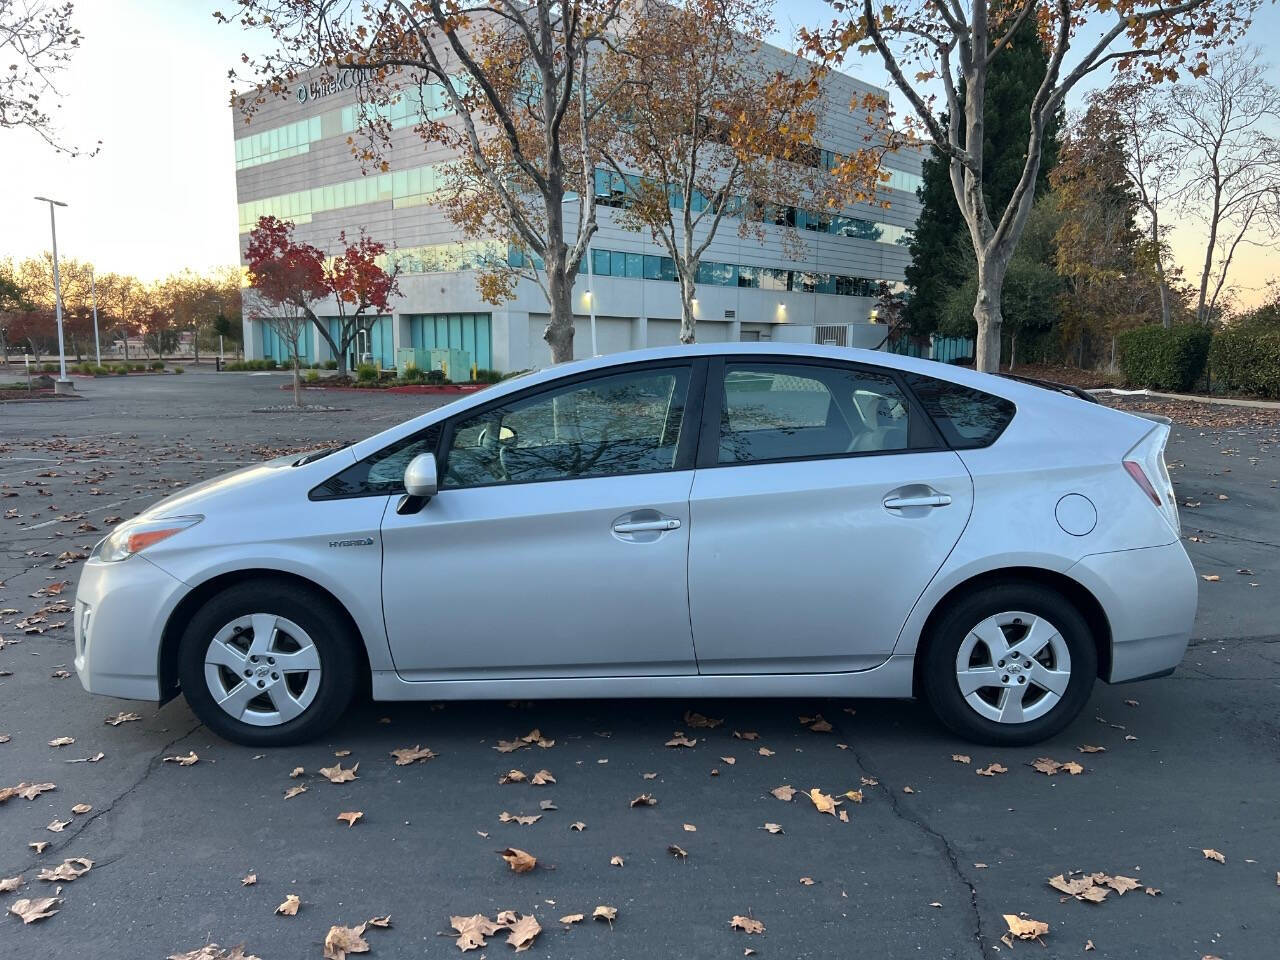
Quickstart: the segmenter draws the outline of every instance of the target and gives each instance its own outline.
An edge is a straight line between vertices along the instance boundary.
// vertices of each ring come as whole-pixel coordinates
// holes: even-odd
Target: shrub
[[[150,362],[149,366],[152,371],[162,371],[165,367],[165,363],[159,359],[154,361]]]
[[[438,369],[433,369],[425,372],[425,381],[429,384],[438,385],[446,383],[443,371]]]
[[[172,373],[181,375],[185,372],[185,368],[181,366],[173,366]]]
[[[1255,326],[1247,329],[1236,328],[1218,332],[1214,337],[1209,353],[1210,376],[1215,386],[1229,390],[1274,398],[1280,397],[1280,330],[1263,330]]]
[[[146,364],[142,363],[136,363],[132,364],[131,368],[133,372],[144,372],[147,368]]]
[[[378,372],[376,367],[372,364],[360,364],[357,368],[357,379],[359,382],[368,383],[376,381],[378,377]]]
[[[58,373],[60,372],[60,364],[45,363],[40,367],[40,371],[47,374]]]
[[[402,382],[412,384],[419,384],[424,382],[425,378],[421,369],[414,364],[409,363],[405,367],[398,377]]]
[[[504,377],[499,371],[490,369],[477,369],[474,378],[474,382],[479,383],[492,384],[500,382]]]
[[[122,376],[126,375],[130,372],[128,364],[121,364],[114,368],[113,372],[118,376]]]
[[[109,375],[113,372],[110,367],[103,365],[95,365],[92,371],[95,376],[102,376]]]
[[[307,383],[316,383],[319,379],[319,375],[316,369],[312,368],[307,370],[304,378]]]
[[[1158,326],[1146,326],[1123,332],[1117,339],[1121,368],[1127,384],[1160,390],[1186,391],[1191,389],[1202,379],[1213,333],[1208,327],[1197,325],[1179,325],[1168,329]]]
[[[332,370],[336,370],[338,367],[338,363],[336,359],[327,359],[323,365],[324,369]]]

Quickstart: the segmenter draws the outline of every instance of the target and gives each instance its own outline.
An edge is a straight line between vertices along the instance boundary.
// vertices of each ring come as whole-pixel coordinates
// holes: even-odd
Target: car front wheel
[[[926,700],[944,725],[964,738],[987,744],[1013,746],[1031,744],[1059,733],[1077,716],[1086,703],[1097,673],[1097,653],[1088,625],[1075,606],[1058,592],[1036,583],[1006,583],[985,587],[953,604],[940,619],[928,639],[922,664],[921,683]]]
[[[344,621],[326,597],[293,584],[264,582],[237,584],[211,598],[192,618],[181,639],[179,671],[183,691],[196,716],[218,735],[236,743],[260,747],[296,744],[317,737],[343,714],[353,694],[357,664],[351,640],[340,627]]]

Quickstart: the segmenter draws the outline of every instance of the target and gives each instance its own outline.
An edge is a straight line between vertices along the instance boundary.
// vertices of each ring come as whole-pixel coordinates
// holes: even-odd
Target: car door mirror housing
[[[424,453],[414,457],[405,469],[404,480],[405,493],[397,507],[397,513],[402,514],[417,513],[433,497],[438,493],[437,465],[434,454]]]

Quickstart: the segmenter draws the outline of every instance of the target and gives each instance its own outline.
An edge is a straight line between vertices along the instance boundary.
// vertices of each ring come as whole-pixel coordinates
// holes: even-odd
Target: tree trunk
[[[562,259],[558,269],[548,262],[547,267],[550,318],[543,335],[550,348],[553,365],[573,360],[574,318],[572,296],[572,280],[565,275]]]
[[[1002,326],[1001,300],[1004,269],[994,264],[984,264],[982,258],[979,258],[977,296],[972,314],[977,324],[975,369],[980,372],[998,372],[1000,357]]]
[[[293,384],[294,404],[297,408],[302,406],[300,388],[300,362],[295,344],[293,360]]]
[[[694,305],[696,286],[692,276],[688,277],[682,275],[680,279],[682,308],[682,313],[679,339],[682,344],[691,344],[695,342],[695,328]]]
[[[1010,342],[1010,357],[1008,369],[1011,374],[1014,370],[1016,365],[1016,345],[1017,335],[1016,332],[1011,333]]]

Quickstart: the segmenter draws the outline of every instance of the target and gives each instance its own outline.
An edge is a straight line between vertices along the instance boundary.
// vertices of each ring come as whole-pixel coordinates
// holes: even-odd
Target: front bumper
[[[163,625],[189,587],[139,555],[114,563],[87,562],[83,567],[75,598],[75,668],[84,689],[91,693],[126,699],[160,701],[159,658]]]
[[[1104,679],[1114,684],[1168,674],[1182,662],[1194,624],[1198,597],[1198,578],[1180,541],[1162,546],[1097,554],[1084,557],[1067,572],[1088,589],[1100,601],[1110,625],[1112,641],[1110,670]]]

